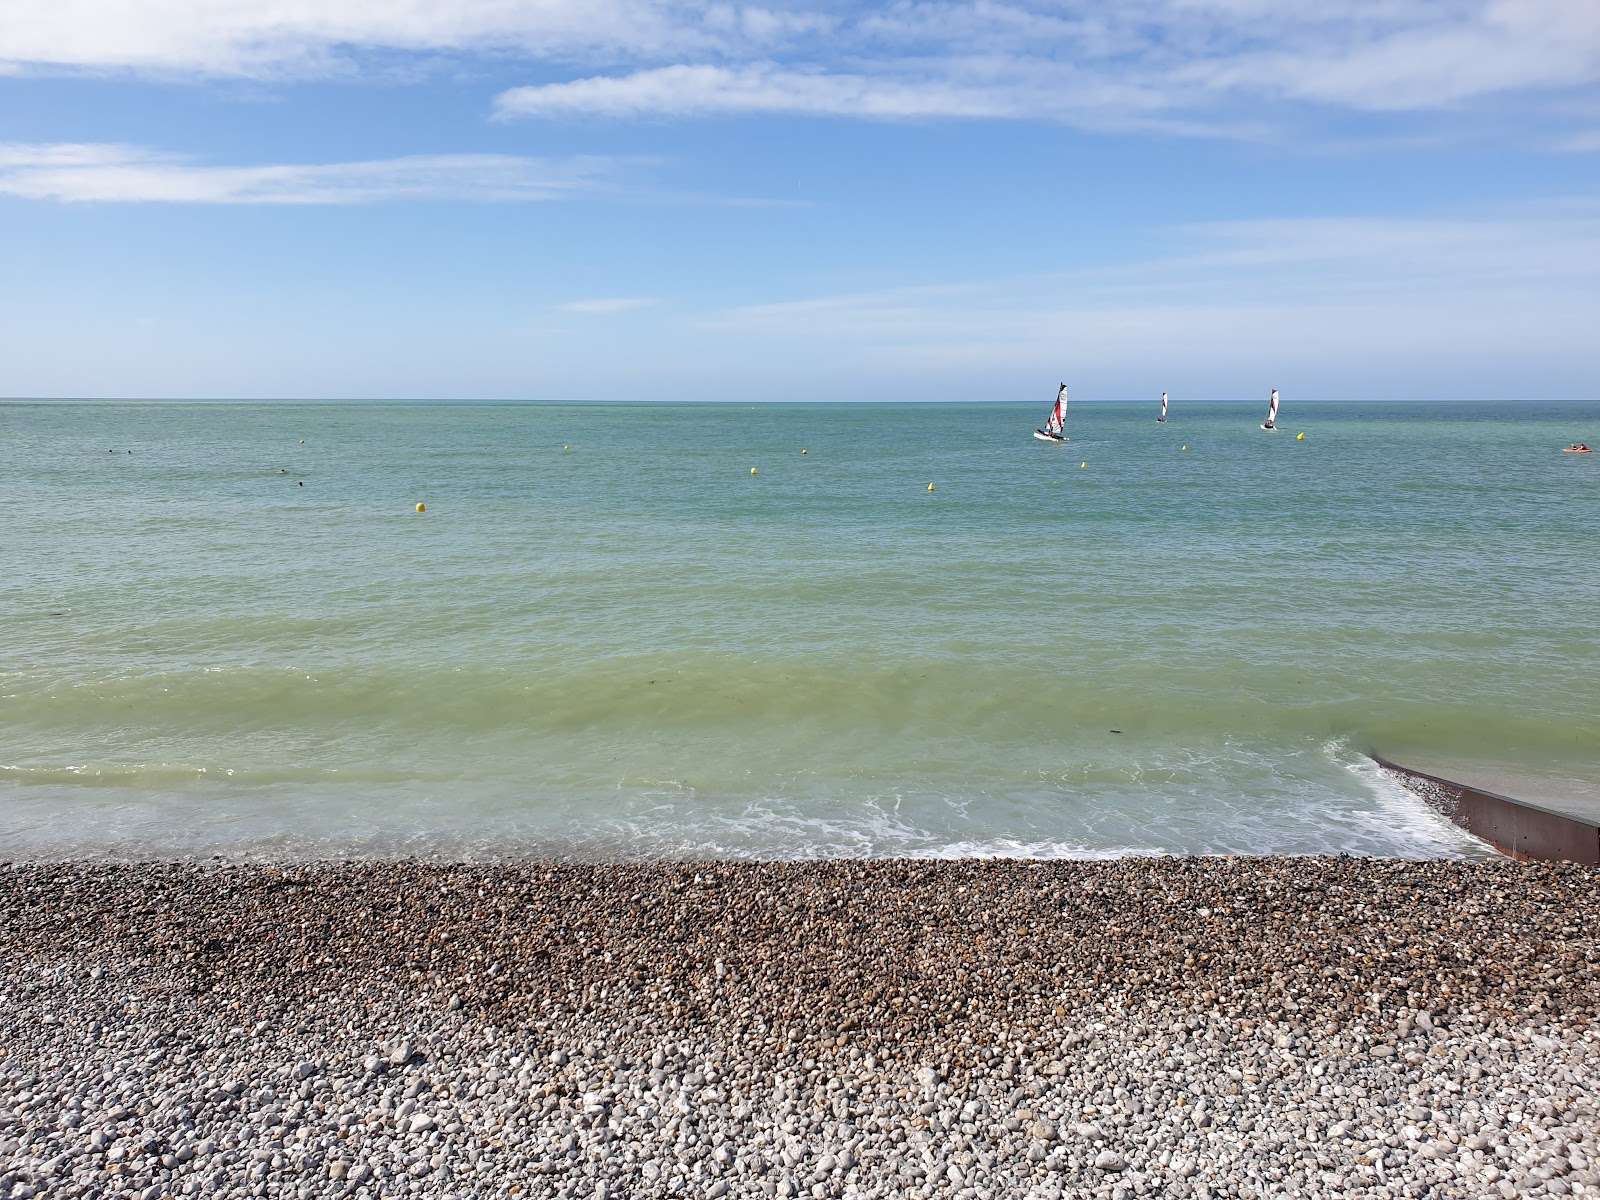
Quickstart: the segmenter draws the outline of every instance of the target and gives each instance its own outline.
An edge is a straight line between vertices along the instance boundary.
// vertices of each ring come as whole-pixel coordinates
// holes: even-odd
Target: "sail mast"
[[[1064,425],[1067,401],[1067,386],[1062,382],[1059,386],[1055,400],[1045,424],[1044,428],[1036,430],[1034,436],[1042,441],[1063,442],[1067,440],[1064,435]]]

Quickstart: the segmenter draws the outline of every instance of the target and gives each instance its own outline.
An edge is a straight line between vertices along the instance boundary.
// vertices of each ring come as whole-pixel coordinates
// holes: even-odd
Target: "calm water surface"
[[[1592,787],[1600,778],[1600,458],[1559,453],[1570,440],[1600,441],[1600,405],[1299,404],[1289,397],[1278,434],[1259,431],[1262,404],[1183,404],[1159,427],[1153,406],[1074,403],[1065,447],[1032,440],[1048,401],[1034,405],[561,407],[557,405],[12,403],[0,406],[0,470],[7,515],[0,555],[0,855],[552,854],[584,857],[1332,852],[1425,856],[1483,852],[1369,767],[1366,750]]]

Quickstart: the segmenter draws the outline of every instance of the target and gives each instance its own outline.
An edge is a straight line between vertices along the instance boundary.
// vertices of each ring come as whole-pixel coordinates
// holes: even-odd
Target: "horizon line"
[[[1038,406],[1049,401],[1036,399],[816,399],[794,400],[742,399],[546,399],[526,397],[239,397],[81,396],[0,396],[0,406],[45,404],[296,405],[378,404],[609,407],[731,407],[778,407],[808,405],[854,406],[1001,405]],[[1291,396],[1296,404],[1559,404],[1600,402],[1600,397],[1531,398],[1527,397],[1452,397],[1444,398]],[[1150,405],[1159,402],[1160,392],[1151,395],[1108,397],[1073,397],[1072,404]],[[1257,396],[1209,397],[1180,397],[1182,404],[1255,404]]]

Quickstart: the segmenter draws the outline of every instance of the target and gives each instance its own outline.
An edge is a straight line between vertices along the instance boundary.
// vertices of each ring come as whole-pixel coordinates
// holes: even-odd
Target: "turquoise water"
[[[8,515],[0,571],[0,855],[549,854],[591,857],[1019,854],[1092,856],[1147,852],[1476,854],[1483,851],[1373,770],[1365,751],[1594,783],[1600,772],[1600,458],[1560,454],[1570,440],[1600,441],[1600,405],[1303,404],[1287,398],[1280,432],[1261,432],[1262,404],[1175,404],[1166,428],[1150,406],[1074,403],[1065,447],[1030,438],[1049,405],[564,407],[560,405],[12,403],[0,406],[0,466]]]

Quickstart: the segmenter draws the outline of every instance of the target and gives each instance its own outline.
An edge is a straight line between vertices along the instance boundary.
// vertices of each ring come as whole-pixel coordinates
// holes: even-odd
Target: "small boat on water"
[[[1563,449],[1563,452],[1585,454],[1592,453],[1592,450],[1586,444],[1574,443]]]
[[[1067,386],[1061,382],[1052,410],[1044,428],[1036,430],[1033,436],[1041,440],[1053,442],[1064,442],[1068,440],[1064,434],[1064,423],[1067,405]]]
[[[1268,431],[1273,431],[1276,427],[1276,420],[1279,410],[1279,395],[1277,389],[1272,389],[1269,404],[1269,412],[1266,420],[1259,428]]]
[[[1168,413],[1168,394],[1164,391],[1161,395],[1161,411],[1160,415],[1157,419],[1157,423],[1167,423]]]

